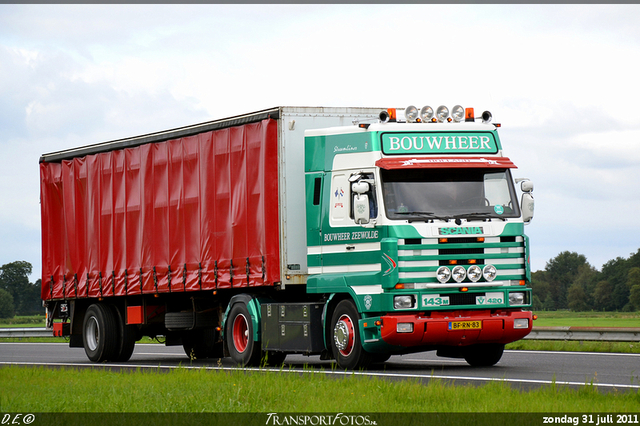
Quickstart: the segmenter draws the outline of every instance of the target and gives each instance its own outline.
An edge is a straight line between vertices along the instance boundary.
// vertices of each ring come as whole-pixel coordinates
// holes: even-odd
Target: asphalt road
[[[316,356],[289,355],[285,362],[285,368],[274,370],[295,374],[304,374],[302,369],[305,365],[316,371],[338,376],[351,374],[384,377],[392,380],[415,379],[426,382],[435,378],[458,383],[483,384],[493,380],[504,381],[515,387],[527,389],[553,384],[571,387],[579,387],[593,383],[602,392],[616,391],[620,392],[640,390],[640,354],[586,353],[527,351],[505,351],[502,360],[494,367],[480,368],[471,367],[463,360],[437,357],[433,352],[391,357],[386,363],[373,366],[364,371],[352,372],[336,371],[331,361],[322,361]],[[236,368],[229,358],[189,361],[181,347],[167,347],[157,344],[138,344],[131,359],[125,363],[92,364],[87,358],[82,348],[70,348],[65,343],[0,343],[0,366],[9,364],[26,365],[72,366],[77,367],[118,369],[129,368],[158,368],[171,369],[179,366],[189,368],[228,369]]]

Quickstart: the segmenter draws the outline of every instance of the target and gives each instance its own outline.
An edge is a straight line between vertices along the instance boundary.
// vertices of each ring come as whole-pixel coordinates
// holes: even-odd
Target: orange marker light
[[[468,290],[468,288],[467,287],[463,287],[459,290],[462,292],[467,292]]]
[[[447,243],[448,241],[448,239],[446,238],[439,238],[439,243]]]
[[[403,283],[399,283],[395,285],[395,289],[404,289],[405,287]]]

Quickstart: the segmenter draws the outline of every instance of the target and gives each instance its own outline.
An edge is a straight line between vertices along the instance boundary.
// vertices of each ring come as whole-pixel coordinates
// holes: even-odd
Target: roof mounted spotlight
[[[437,115],[438,122],[444,122],[449,116],[449,110],[446,106],[442,105],[437,108],[436,113],[436,117]]]
[[[453,107],[452,112],[451,114],[454,122],[458,123],[464,120],[465,116],[465,110],[461,105],[457,105]]]
[[[419,112],[416,106],[411,105],[405,108],[405,115],[406,121],[411,123],[415,122],[420,119],[419,118]]]
[[[432,107],[428,106],[423,106],[420,111],[420,117],[423,122],[427,122],[431,121],[434,115],[434,111]]]
[[[484,111],[482,114],[482,117],[483,123],[487,123],[491,122],[492,118],[492,114],[488,111]]]

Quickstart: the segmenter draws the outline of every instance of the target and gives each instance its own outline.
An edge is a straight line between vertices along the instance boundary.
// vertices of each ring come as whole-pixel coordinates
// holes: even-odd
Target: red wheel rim
[[[248,335],[249,329],[247,320],[244,315],[240,314],[235,317],[233,324],[233,339],[234,345],[236,349],[239,353],[243,353],[247,349],[249,339]]]
[[[354,325],[350,317],[345,314],[340,317],[334,328],[334,339],[336,347],[341,355],[346,357],[350,355],[354,347],[355,335]]]

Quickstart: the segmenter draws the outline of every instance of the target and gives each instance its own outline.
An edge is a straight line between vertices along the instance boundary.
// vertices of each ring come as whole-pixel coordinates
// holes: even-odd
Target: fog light
[[[413,325],[413,323],[398,323],[397,326],[397,333],[412,333],[414,328]]]
[[[496,278],[497,272],[496,268],[492,265],[486,265],[483,269],[483,275],[486,281],[492,281]]]
[[[451,271],[448,267],[444,266],[441,266],[437,271],[437,278],[440,283],[446,283],[451,277]]]
[[[510,293],[509,294],[509,304],[513,306],[514,305],[523,305],[525,302],[525,294],[522,292],[512,292]]]
[[[517,318],[519,319],[514,319],[514,329],[528,329],[529,327],[529,320],[526,318]]]
[[[455,281],[459,283],[463,281],[466,277],[466,271],[464,267],[459,265],[455,267],[454,267],[452,271],[452,275]]]
[[[399,295],[394,297],[394,309],[410,309],[414,308],[414,303],[415,299],[413,295]]]

